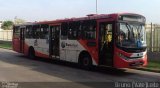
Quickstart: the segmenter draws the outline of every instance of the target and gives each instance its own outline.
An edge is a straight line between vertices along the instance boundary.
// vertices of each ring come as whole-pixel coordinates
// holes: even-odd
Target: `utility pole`
[[[98,1],[96,0],[96,14],[98,14]]]

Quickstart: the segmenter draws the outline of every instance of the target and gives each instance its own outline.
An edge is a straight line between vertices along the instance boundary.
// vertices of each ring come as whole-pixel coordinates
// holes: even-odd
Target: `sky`
[[[82,17],[87,15],[88,14],[95,14],[96,12],[96,0],[0,0],[0,19],[1,21],[8,20],[14,20],[15,17],[22,19],[23,19],[29,22],[36,21],[42,21],[51,20],[68,18],[77,17]],[[153,22],[154,23],[159,23],[160,25],[160,0],[97,0],[98,2],[98,14],[102,14],[119,13],[127,12],[132,13],[137,13],[145,16],[147,20],[147,23]]]

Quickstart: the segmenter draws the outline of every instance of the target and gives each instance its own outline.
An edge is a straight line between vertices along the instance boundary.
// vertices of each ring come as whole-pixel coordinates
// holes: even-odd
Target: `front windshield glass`
[[[118,39],[117,37],[118,41],[117,41],[119,46],[122,47],[129,48],[133,48],[146,47],[146,38],[145,25],[140,24],[128,23],[119,23]]]

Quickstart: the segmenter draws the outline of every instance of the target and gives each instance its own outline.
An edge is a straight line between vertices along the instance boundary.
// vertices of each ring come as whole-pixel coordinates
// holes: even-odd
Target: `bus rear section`
[[[25,28],[21,26],[14,26],[13,28],[13,32],[12,45],[13,50],[20,53],[24,53],[24,32]]]

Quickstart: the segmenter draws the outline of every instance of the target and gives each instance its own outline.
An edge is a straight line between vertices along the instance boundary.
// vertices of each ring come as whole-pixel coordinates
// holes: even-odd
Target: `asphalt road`
[[[95,68],[95,69],[91,71],[87,71],[82,69],[77,68],[75,64],[71,64],[71,63],[64,64],[63,62],[59,62],[50,60],[43,60],[43,58],[40,58],[40,60],[33,60],[29,59],[23,55],[10,50],[0,49],[0,82],[25,82],[27,86],[24,86],[24,88],[32,87],[35,88],[35,86],[39,85],[44,87],[49,88],[50,84],[54,84],[54,86],[62,86],[62,88],[66,88],[66,84],[69,87],[84,88],[84,87],[89,88],[95,87],[95,85],[88,85],[87,83],[93,84],[96,83],[121,82],[160,82],[160,73],[147,72],[143,71],[136,70],[130,69],[115,70],[108,68]],[[33,83],[37,83],[37,85],[33,85],[31,84]],[[108,88],[110,87],[105,87]]]

